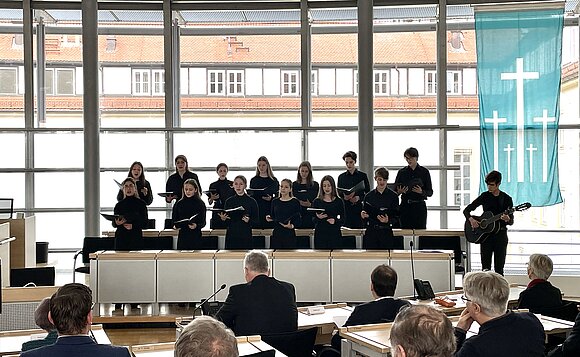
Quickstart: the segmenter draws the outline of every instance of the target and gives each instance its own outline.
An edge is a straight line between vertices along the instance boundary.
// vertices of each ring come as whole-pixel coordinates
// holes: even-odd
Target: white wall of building
[[[264,82],[264,95],[280,95],[281,91],[280,78],[281,78],[280,69],[273,69],[269,68],[263,70],[263,75],[266,80]]]
[[[132,92],[132,71],[130,67],[103,67],[102,72],[103,72],[102,79],[103,87],[102,85],[104,95],[115,94],[125,94],[130,95]]]
[[[425,70],[422,68],[409,68],[408,71],[408,95],[425,95]]]
[[[246,76],[246,95],[252,96],[253,95],[263,95],[263,73],[261,68],[248,68],[245,70]]]

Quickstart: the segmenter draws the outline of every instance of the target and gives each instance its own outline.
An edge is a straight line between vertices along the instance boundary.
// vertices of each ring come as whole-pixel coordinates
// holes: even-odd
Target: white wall
[[[318,71],[319,76],[318,79],[319,84],[319,88],[318,95],[336,95],[336,72],[334,68],[320,68]]]
[[[189,72],[187,68],[180,67],[180,92],[183,96],[188,94],[189,84]]]
[[[336,71],[336,84],[337,82],[336,91],[336,95],[353,95],[354,85],[354,76],[353,69],[349,68],[337,68]],[[319,76],[319,83],[321,82]]]
[[[103,73],[102,77],[103,85],[103,94],[132,94],[132,73],[130,67],[103,67],[102,71]]]
[[[465,68],[464,67],[462,76],[463,86],[463,95],[474,95],[477,93],[476,89],[477,85],[476,70],[475,68]]]
[[[268,68],[263,70],[263,75],[267,80],[264,81],[264,95],[280,95],[281,91],[280,78],[281,78],[280,69],[272,69]]]
[[[408,82],[409,80],[408,93],[410,95],[424,95],[425,91],[425,70],[422,68],[409,68],[408,71]]]
[[[76,67],[75,70],[75,94],[77,95],[81,95],[84,93],[83,82],[83,68],[81,67]],[[98,80],[100,81],[102,80],[102,76],[99,70],[98,76]],[[99,92],[102,93],[102,91],[101,86],[98,86]]]
[[[194,95],[203,95],[207,94],[207,72],[205,68],[189,68],[189,94]]]
[[[263,74],[261,68],[247,68],[245,71],[246,79],[245,77],[246,82],[245,85],[246,91],[245,95],[262,95],[263,93],[262,88],[263,90]]]

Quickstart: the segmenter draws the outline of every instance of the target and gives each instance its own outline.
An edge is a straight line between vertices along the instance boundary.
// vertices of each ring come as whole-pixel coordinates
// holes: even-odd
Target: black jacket
[[[544,313],[543,310],[556,308],[562,306],[562,295],[560,290],[552,285],[549,281],[542,281],[522,291],[519,296],[518,307],[520,309],[528,309],[534,313]]]

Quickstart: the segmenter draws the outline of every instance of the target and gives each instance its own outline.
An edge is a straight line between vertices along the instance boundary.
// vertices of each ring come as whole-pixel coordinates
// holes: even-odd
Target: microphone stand
[[[410,259],[411,263],[412,281],[412,286],[413,296],[413,300],[415,300],[417,299],[416,294],[414,282],[415,282],[414,260],[413,257],[413,248],[414,242],[412,241],[414,240],[410,241]],[[413,231],[413,239],[414,237],[414,229]]]
[[[192,314],[192,318],[194,317],[196,312],[207,302],[221,291],[226,288],[226,284],[222,284],[219,289],[218,289],[212,294],[207,298],[202,300],[198,306],[193,310]]]

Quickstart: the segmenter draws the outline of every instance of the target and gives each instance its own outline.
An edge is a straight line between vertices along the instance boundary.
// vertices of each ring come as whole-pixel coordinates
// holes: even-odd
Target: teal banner
[[[558,176],[558,138],[559,106],[561,83],[561,58],[564,9],[551,9],[532,11],[476,11],[475,16],[481,151],[481,171],[480,190],[487,191],[484,178],[490,170],[499,170],[503,176],[501,189],[513,197],[514,203],[529,202],[534,206],[547,206],[562,202]]]

